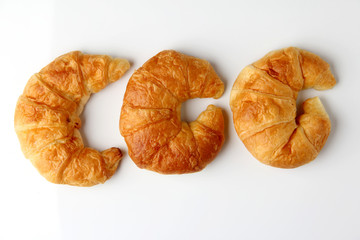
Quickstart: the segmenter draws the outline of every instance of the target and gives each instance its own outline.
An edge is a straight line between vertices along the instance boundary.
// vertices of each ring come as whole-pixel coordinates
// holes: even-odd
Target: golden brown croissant
[[[139,167],[165,174],[176,174],[196,172],[201,170],[213,160],[222,147],[224,140],[224,121],[221,109],[212,105],[208,106],[206,110],[200,114],[197,119],[189,124],[181,121],[180,115],[181,103],[191,98],[204,98],[208,97],[219,98],[224,90],[224,85],[208,62],[203,60],[169,50],[161,52],[149,60],[133,74],[127,86],[121,111],[120,126],[121,133],[125,138],[130,156]]]
[[[336,83],[328,64],[315,54],[293,47],[271,52],[258,61],[244,68],[236,80],[231,91],[230,102],[235,128],[238,135],[252,155],[260,161],[271,166],[286,168],[294,168],[314,160],[324,145],[330,132],[331,126],[330,120],[318,97],[306,100],[303,105],[304,113],[297,117],[296,112],[296,101],[299,90],[313,88],[320,90],[332,88]]]
[[[54,183],[82,186],[89,186],[104,182],[113,175],[122,157],[121,151],[117,148],[110,148],[100,153],[94,149],[85,147],[78,129],[81,127],[80,115],[91,94],[99,91],[109,84],[120,78],[129,68],[129,61],[122,59],[116,59],[103,55],[87,55],[77,51],[68,53],[59,57],[30,78],[16,106],[14,122],[16,131],[24,154],[47,180]]]

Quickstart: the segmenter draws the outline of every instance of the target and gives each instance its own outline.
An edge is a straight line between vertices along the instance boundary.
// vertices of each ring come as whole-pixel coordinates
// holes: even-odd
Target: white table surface
[[[134,1],[8,1],[0,0],[0,18],[1,118],[0,218],[1,224],[0,239],[215,239],[360,239],[360,126],[360,78],[360,1]],[[216,104],[224,109],[226,124],[226,141],[217,158],[201,172],[187,175],[162,175],[137,168],[128,156],[124,140],[118,130],[118,121],[126,85],[133,71],[158,52],[165,49],[171,49],[209,60],[225,83],[226,89],[221,99],[197,99],[186,102],[183,107],[183,119],[191,121],[209,104]],[[88,103],[82,116],[84,140],[92,147],[101,150],[114,146],[120,147],[126,155],[114,177],[104,184],[89,188],[83,188],[51,184],[41,177],[28,160],[23,157],[13,126],[13,116],[16,102],[30,76],[58,56],[72,50],[81,50],[86,52],[128,58],[131,62],[131,68],[123,78],[92,97]],[[242,68],[263,56],[269,51],[289,46],[296,46],[314,52],[329,62],[338,83],[333,89],[321,92],[310,90],[300,92],[299,101],[319,95],[332,120],[332,131],[326,144],[316,160],[304,166],[291,170],[278,169],[261,164],[251,156],[237,136],[232,121],[232,116],[228,103],[232,84]]]

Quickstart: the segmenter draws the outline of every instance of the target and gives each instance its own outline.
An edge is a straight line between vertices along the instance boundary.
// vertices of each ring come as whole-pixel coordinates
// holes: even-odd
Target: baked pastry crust
[[[127,86],[122,107],[120,121],[120,130],[127,144],[129,155],[138,167],[164,174],[178,174],[195,172],[201,170],[216,157],[224,142],[224,121],[221,109],[211,104],[193,123],[181,122],[181,103],[191,98],[205,98],[210,97],[219,98],[224,90],[224,85],[208,62],[194,57],[188,56],[172,50],[165,50],[150,59],[132,75]]]
[[[237,134],[251,154],[261,162],[275,167],[286,168],[296,168],[315,159],[328,138],[331,128],[330,119],[318,97],[306,100],[303,104],[304,114],[297,116],[296,103],[298,92],[303,89],[310,88],[321,90],[332,88],[336,83],[335,79],[331,72],[329,64],[316,55],[307,51],[292,47],[274,51],[269,53],[261,59],[243,69],[237,78],[231,91],[230,106],[233,113],[233,120]]]
[[[17,103],[14,120],[15,130],[19,139],[23,153],[46,179],[54,183],[81,186],[89,186],[104,182],[112,176],[117,168],[122,156],[120,149],[116,148],[111,148],[101,152],[84,146],[79,130],[81,126],[80,115],[91,94],[99,91],[109,84],[120,78],[130,67],[129,62],[124,59],[114,59],[105,55],[93,55],[83,54],[77,50],[59,57],[30,78],[24,90]]]

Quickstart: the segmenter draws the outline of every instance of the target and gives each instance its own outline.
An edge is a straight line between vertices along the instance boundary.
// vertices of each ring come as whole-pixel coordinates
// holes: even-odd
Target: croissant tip
[[[104,159],[106,165],[109,170],[114,171],[116,170],[119,163],[123,156],[123,155],[120,149],[118,148],[113,147],[104,151],[101,153]]]
[[[314,86],[314,89],[319,90],[327,90],[333,88],[336,84],[336,80],[331,71],[330,68],[325,71],[319,76],[318,84]]]
[[[224,91],[224,85],[222,84],[221,88],[220,88],[213,98],[216,99],[218,99],[223,95]]]
[[[206,110],[209,111],[215,111],[219,109],[220,110],[222,109],[212,104],[209,105],[208,105]]]
[[[130,68],[130,64],[128,60],[124,59],[117,58],[112,60],[109,66],[108,73],[110,82],[114,82],[118,80],[119,78],[123,76],[126,71]]]

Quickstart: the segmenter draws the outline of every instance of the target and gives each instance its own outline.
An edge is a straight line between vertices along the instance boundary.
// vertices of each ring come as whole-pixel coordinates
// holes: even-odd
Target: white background
[[[359,154],[360,52],[360,1],[185,1],[27,1],[21,2],[0,0],[0,36],[1,100],[0,239],[278,239],[360,239],[360,158]],[[226,124],[226,141],[218,157],[201,172],[187,175],[162,175],[137,168],[128,156],[125,143],[118,129],[119,114],[126,85],[133,71],[158,52],[165,49],[171,49],[209,60],[225,83],[225,94],[218,100],[211,99],[191,100],[183,105],[183,120],[192,121],[209,104],[216,104],[224,109]],[[114,177],[104,184],[89,188],[64,186],[48,183],[22,155],[13,126],[13,116],[16,102],[30,76],[58,56],[72,50],[78,50],[96,54],[105,54],[130,59],[132,67],[123,78],[92,97],[88,103],[82,116],[84,140],[92,147],[101,150],[114,146],[120,147],[126,155]],[[316,53],[329,63],[338,82],[333,89],[321,92],[310,90],[300,92],[299,101],[319,95],[332,120],[332,131],[326,144],[316,160],[304,166],[291,170],[278,169],[261,164],[253,158],[236,135],[228,102],[232,85],[241,69],[271,51],[288,46],[296,46]]]

